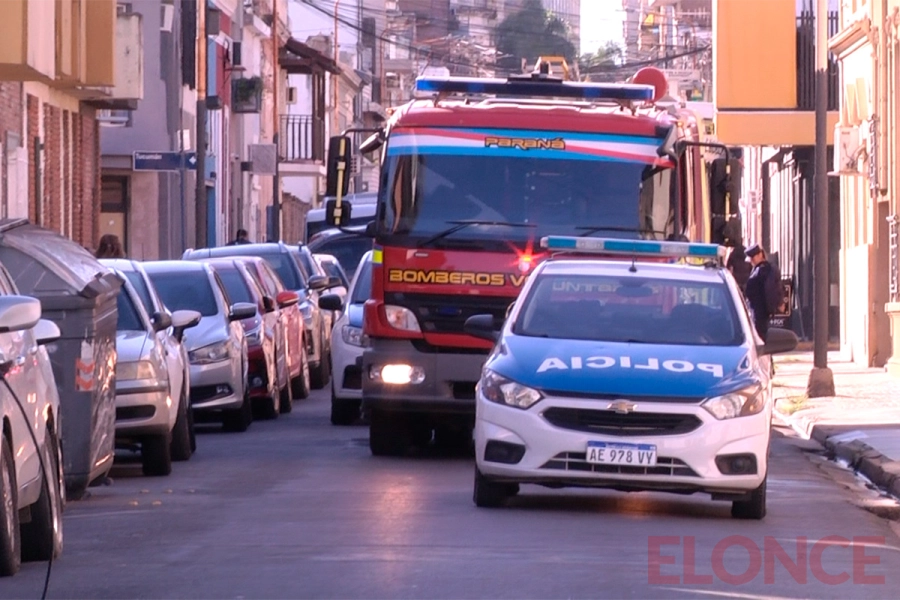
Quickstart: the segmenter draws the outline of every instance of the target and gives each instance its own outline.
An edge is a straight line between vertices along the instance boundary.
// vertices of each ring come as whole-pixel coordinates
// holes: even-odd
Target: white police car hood
[[[545,392],[637,396],[703,398],[731,392],[760,381],[748,346],[706,346],[666,345],[549,339],[514,335],[506,335],[491,356],[486,366],[497,373],[522,384]]]

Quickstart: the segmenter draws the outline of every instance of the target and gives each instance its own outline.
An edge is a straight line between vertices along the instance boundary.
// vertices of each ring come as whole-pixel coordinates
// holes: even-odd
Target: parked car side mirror
[[[319,275],[311,276],[308,282],[308,287],[310,290],[317,291],[324,289],[328,287],[328,279],[324,276]]]
[[[321,309],[339,313],[343,308],[343,300],[336,294],[327,294],[319,298],[318,304]]]
[[[41,306],[40,301],[32,297],[13,295],[0,297],[0,334],[33,328],[41,318]]]
[[[271,313],[277,308],[276,303],[271,297],[267,296],[263,296],[262,301],[263,307],[265,313]]]
[[[160,312],[156,312],[152,315],[151,320],[154,330],[158,332],[169,328],[172,324],[172,318],[167,312],[164,311]]]
[[[254,304],[242,302],[238,302],[231,306],[228,315],[229,321],[237,321],[254,317],[257,313],[257,308]]]
[[[180,343],[183,339],[185,330],[194,327],[200,323],[202,316],[199,312],[191,310],[180,310],[174,312],[171,317],[171,321],[173,328],[173,335]]]
[[[497,324],[493,315],[489,314],[478,314],[470,317],[464,322],[464,332],[474,337],[492,342],[496,342],[499,337],[501,327]]]
[[[798,343],[798,339],[796,335],[793,331],[781,328],[769,328],[766,337],[766,341],[763,345],[757,346],[757,352],[761,355],[768,355],[787,352],[794,350]]]
[[[52,321],[45,319],[40,319],[33,329],[36,341],[38,345],[44,345],[52,343],[58,340],[61,336],[61,332],[58,326]]]
[[[296,292],[288,291],[281,291],[276,297],[277,302],[280,307],[285,308],[295,305],[299,302],[299,296]]]

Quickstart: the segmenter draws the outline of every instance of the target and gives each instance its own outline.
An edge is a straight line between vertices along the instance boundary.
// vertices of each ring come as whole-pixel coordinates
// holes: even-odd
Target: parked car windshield
[[[520,335],[564,339],[654,344],[732,346],[741,344],[744,338],[737,313],[726,285],[721,283],[611,276],[577,275],[546,275],[534,284],[514,327],[513,332]]]
[[[157,273],[150,274],[151,279],[165,305],[172,311],[183,310],[196,310],[203,316],[213,316],[218,314],[218,307],[208,278],[205,271]]]
[[[319,270],[310,251],[299,250],[298,257],[299,261],[305,271],[309,277],[319,274]]]
[[[256,302],[251,296],[251,294],[243,275],[235,269],[218,269],[217,271],[226,289],[229,299],[233,303],[243,302],[256,304]]]
[[[320,263],[320,265],[328,276],[338,278],[344,287],[349,287],[349,283],[344,272],[336,262],[329,260],[325,260]]]
[[[155,311],[146,282],[141,274],[135,271],[125,272],[125,275],[135,290],[147,313],[152,315]]]
[[[336,258],[346,273],[348,277],[352,278],[362,258],[366,252],[372,249],[373,243],[372,238],[360,236],[337,236],[325,239],[321,239],[309,245],[310,250],[315,253],[330,254]]]
[[[126,290],[122,289],[117,297],[117,308],[118,312],[117,331],[143,331],[145,327],[133,302],[131,297]]]
[[[296,265],[292,264],[292,258],[288,253],[264,254],[263,258],[270,264],[281,279],[287,289],[292,290],[298,290],[304,288],[305,284],[301,281],[298,275]]]
[[[359,275],[352,295],[351,304],[360,304],[364,303],[370,298],[371,294],[372,274],[371,276],[372,266],[372,261],[365,261],[360,267]]]

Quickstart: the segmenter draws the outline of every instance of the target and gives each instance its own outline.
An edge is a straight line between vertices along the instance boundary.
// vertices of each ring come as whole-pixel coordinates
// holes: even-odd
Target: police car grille
[[[554,426],[570,430],[616,436],[678,435],[692,431],[701,425],[702,421],[694,415],[684,414],[632,412],[627,414],[621,414],[613,411],[557,407],[552,407],[543,412],[544,418]]]
[[[543,465],[540,469],[571,471],[599,473],[604,474],[677,476],[684,477],[699,477],[699,475],[685,463],[679,459],[666,457],[658,457],[656,466],[634,466],[594,464],[586,462],[586,453],[564,452],[557,455]]]
[[[462,333],[465,321],[471,316],[478,314],[491,314],[503,320],[508,307],[515,299],[503,297],[393,293],[385,295],[385,303],[408,307],[417,316],[420,326],[425,333]]]

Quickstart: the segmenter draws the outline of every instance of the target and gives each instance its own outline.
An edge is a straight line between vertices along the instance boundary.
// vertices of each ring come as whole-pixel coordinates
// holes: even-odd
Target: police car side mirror
[[[496,342],[499,337],[500,329],[496,324],[494,316],[490,314],[478,314],[470,317],[465,321],[464,328],[464,332],[474,337],[492,342]]]
[[[798,338],[794,332],[786,329],[778,328],[770,328],[767,333],[765,344],[758,346],[757,350],[760,355],[768,355],[787,352],[794,350],[798,343]]]

